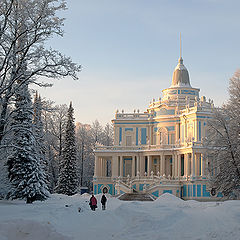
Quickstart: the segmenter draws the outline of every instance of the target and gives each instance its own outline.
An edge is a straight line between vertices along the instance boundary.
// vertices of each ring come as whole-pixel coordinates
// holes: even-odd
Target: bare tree
[[[51,48],[46,48],[45,44],[47,40],[51,38],[55,35],[59,36],[63,36],[63,32],[62,28],[64,19],[57,16],[58,12],[66,9],[66,0],[61,0],[1,0],[0,9],[0,102],[1,106],[0,117],[0,144],[2,141],[7,121],[7,111],[11,98],[19,87],[26,82],[36,84],[40,86],[51,86],[41,81],[41,77],[54,78],[59,78],[67,76],[77,79],[77,72],[80,71],[80,66],[72,62],[70,58],[65,56],[60,52]],[[21,70],[26,64],[26,71],[24,71],[24,81],[20,84],[16,84],[19,78],[22,78],[23,71]],[[24,37],[24,44],[19,44]]]
[[[96,146],[96,143],[109,146],[113,144],[113,130],[112,125],[108,124],[103,128],[96,119],[95,122],[91,125],[78,123],[76,128],[77,132],[76,137],[77,135],[77,149],[78,167],[80,179],[80,186],[86,186],[90,188],[92,187],[92,180],[94,173],[94,150]]]
[[[78,168],[80,180],[80,186],[89,186],[89,182],[87,182],[91,180],[91,177],[88,176],[92,176],[91,169],[91,167],[93,163],[93,156],[92,141],[90,133],[90,125],[77,123],[76,133],[77,139],[77,148]]]
[[[213,117],[208,123],[208,133],[206,141],[206,145],[208,149],[207,154],[209,164],[208,168],[210,176],[210,186],[223,193],[227,197],[234,197],[239,196],[240,190],[240,121],[239,117],[240,111],[240,72],[238,71],[230,80],[229,91],[230,97],[228,102],[220,109],[215,109]]]
[[[54,105],[54,103],[50,101],[44,101],[43,108],[43,113],[42,113],[44,128],[44,134],[46,154],[46,158],[48,163],[51,187],[50,190],[52,192],[56,185],[58,180],[59,163],[62,156],[62,149],[63,149],[65,129],[67,120],[67,112],[68,110],[67,105]]]
[[[103,133],[103,145],[108,146],[112,146],[113,144],[113,125],[108,123],[107,123],[104,128]]]

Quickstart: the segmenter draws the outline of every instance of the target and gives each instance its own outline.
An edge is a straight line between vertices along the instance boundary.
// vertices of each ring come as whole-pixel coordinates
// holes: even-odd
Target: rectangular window
[[[145,128],[141,128],[141,144],[145,145],[147,142],[146,141],[147,133],[147,129]]]
[[[184,176],[184,156],[182,153],[181,158],[181,176]]]
[[[201,197],[201,185],[197,185],[197,197]]]
[[[171,139],[170,144],[175,144],[175,134],[171,134]]]
[[[130,136],[126,136],[126,146],[132,146],[132,137]]]
[[[147,166],[148,168],[148,159],[146,155],[145,160],[145,170],[146,174],[148,170]]]
[[[188,197],[192,197],[192,185],[188,185]]]
[[[135,171],[135,176],[137,176],[137,158],[135,156],[135,168],[134,173]]]
[[[201,134],[201,121],[199,121],[198,124],[198,141],[201,141],[201,137],[202,139]]]
[[[196,185],[193,185],[193,191],[192,194],[193,192],[193,197],[196,197]]]
[[[120,157],[118,157],[118,176],[120,176]]]
[[[119,145],[121,145],[122,141],[122,128],[120,126],[119,131]]]
[[[138,145],[138,128],[136,128],[136,145]]]

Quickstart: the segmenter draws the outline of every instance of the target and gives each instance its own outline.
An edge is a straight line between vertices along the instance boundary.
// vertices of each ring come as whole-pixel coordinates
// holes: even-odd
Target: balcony
[[[134,118],[134,120],[138,119],[139,120],[148,120],[148,119],[153,117],[153,114],[147,113],[141,113],[137,112],[131,113],[120,113],[118,111],[115,115],[115,119],[133,120]]]
[[[202,147],[202,142],[183,142],[185,143],[169,144],[153,145],[149,145],[131,146],[116,146],[118,145],[112,146],[96,146],[95,151],[96,152],[102,152],[107,151],[105,152],[114,151],[145,151],[154,150],[158,151],[163,150],[172,150],[184,147]]]

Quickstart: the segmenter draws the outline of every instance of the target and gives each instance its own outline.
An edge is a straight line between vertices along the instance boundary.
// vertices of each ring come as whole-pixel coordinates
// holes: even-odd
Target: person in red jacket
[[[93,194],[92,195],[90,199],[90,203],[89,203],[91,210],[95,211],[95,210],[97,207],[97,199],[95,198]]]

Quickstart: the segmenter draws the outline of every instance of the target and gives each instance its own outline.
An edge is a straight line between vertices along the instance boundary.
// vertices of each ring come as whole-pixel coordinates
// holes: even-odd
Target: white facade
[[[162,91],[164,96],[157,100],[153,99],[146,111],[142,113],[135,111],[132,113],[116,112],[115,117],[112,121],[114,126],[114,146],[98,146],[95,151],[94,194],[106,191],[113,195],[136,191],[142,192],[147,192],[157,197],[163,193],[168,192],[185,199],[205,199],[211,197],[206,184],[207,182],[206,171],[208,163],[204,157],[205,150],[201,142],[205,136],[207,120],[211,117],[213,107],[213,103],[210,99],[207,103],[205,96],[199,97],[200,89],[191,87],[188,71],[184,65],[181,57],[177,66],[174,71],[171,87]]]

